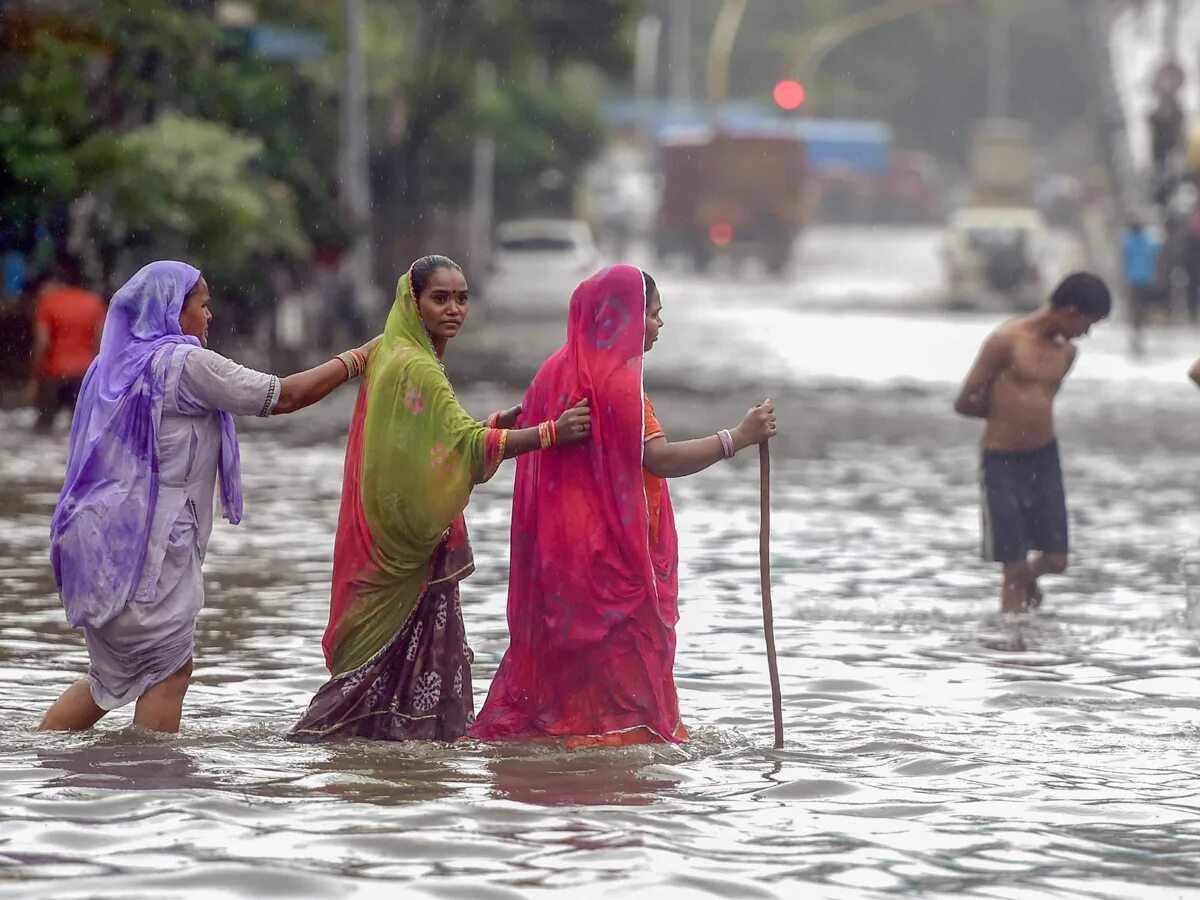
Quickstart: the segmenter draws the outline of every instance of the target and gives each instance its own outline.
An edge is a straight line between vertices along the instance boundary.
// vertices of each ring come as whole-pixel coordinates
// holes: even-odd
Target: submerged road
[[[535,897],[562,890],[584,897],[1185,897],[1200,891],[1200,652],[1199,496],[1200,394],[1182,380],[1197,343],[1190,332],[1154,334],[1150,363],[1127,358],[1122,324],[1100,326],[1061,399],[1059,420],[1072,513],[1073,569],[1047,584],[1047,604],[1039,615],[998,617],[998,573],[977,560],[976,424],[955,419],[948,406],[960,375],[998,315],[951,316],[920,300],[928,265],[904,242],[886,265],[862,239],[842,246],[865,283],[892,305],[838,309],[806,304],[807,291],[728,274],[702,280],[660,272],[668,323],[647,375],[662,421],[674,435],[710,433],[768,391],[780,404],[783,433],[775,445],[775,601],[787,734],[786,748],[774,752],[757,591],[757,468],[751,455],[672,485],[681,538],[681,615],[676,673],[685,718],[695,738],[685,746],[567,753],[547,747],[292,745],[280,739],[324,679],[319,643],[324,622],[350,392],[305,415],[242,425],[248,515],[241,529],[218,525],[206,563],[208,604],[200,619],[195,675],[182,734],[167,738],[134,732],[122,710],[88,735],[40,735],[31,730],[55,695],[87,666],[81,639],[65,626],[48,569],[46,528],[62,476],[64,435],[30,440],[23,412],[0,417],[0,898]],[[474,496],[468,514],[478,567],[462,596],[479,704],[506,643],[505,599],[512,465]],[[495,352],[492,383],[461,384],[460,397],[478,415],[519,396],[520,376],[562,337],[558,326],[480,320],[454,350],[460,370]]]

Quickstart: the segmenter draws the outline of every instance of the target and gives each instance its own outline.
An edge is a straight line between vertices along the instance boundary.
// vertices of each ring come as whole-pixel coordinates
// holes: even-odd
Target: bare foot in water
[[[1028,599],[1027,604],[1029,609],[1037,609],[1042,605],[1044,598],[1044,594],[1038,583],[1037,579],[1033,578],[1027,585],[1027,591]]]
[[[1040,600],[1040,592],[1034,600],[1034,593],[1037,589],[1036,580],[1027,562],[1004,564],[1001,602],[1001,613],[1023,613],[1034,607]]]

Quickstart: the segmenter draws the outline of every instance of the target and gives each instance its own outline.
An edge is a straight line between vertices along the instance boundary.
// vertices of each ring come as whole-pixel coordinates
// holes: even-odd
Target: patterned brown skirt
[[[471,675],[472,652],[467,643],[459,596],[458,579],[436,582],[447,561],[447,554],[438,552],[431,586],[418,602],[411,616],[392,642],[364,665],[330,679],[316,694],[304,715],[285,737],[293,741],[314,742],[352,738],[395,741],[422,740],[452,741],[464,735],[474,720]]]

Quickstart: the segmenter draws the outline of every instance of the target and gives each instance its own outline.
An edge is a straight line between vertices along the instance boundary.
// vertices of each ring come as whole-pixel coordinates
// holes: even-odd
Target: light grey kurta
[[[205,600],[201,567],[213,525],[214,499],[222,437],[219,410],[239,415],[269,416],[278,401],[278,378],[241,366],[205,348],[182,354],[160,353],[153,362],[156,376],[164,376],[165,393],[159,430],[159,489],[141,581],[126,609],[101,628],[84,628],[90,662],[88,678],[93,698],[99,707],[110,710],[128,704],[181,668],[192,656],[196,620]]]

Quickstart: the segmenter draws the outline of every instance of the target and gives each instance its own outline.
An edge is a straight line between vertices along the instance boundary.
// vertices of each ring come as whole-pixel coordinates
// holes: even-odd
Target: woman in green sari
[[[493,414],[484,425],[476,422],[459,405],[441,362],[450,340],[459,333],[468,313],[469,290],[459,265],[442,256],[419,259],[401,279],[383,337],[372,355],[358,398],[348,440],[341,507],[335,543],[331,611],[322,646],[331,678],[316,694],[302,718],[288,735],[292,740],[313,741],[352,737],[387,740],[453,740],[463,735],[474,719],[470,667],[472,659],[461,615],[457,584],[474,570],[463,514],[473,487],[490,479],[504,458],[586,439],[591,431],[587,398],[564,398],[562,415],[532,428],[512,430],[520,407]]]

